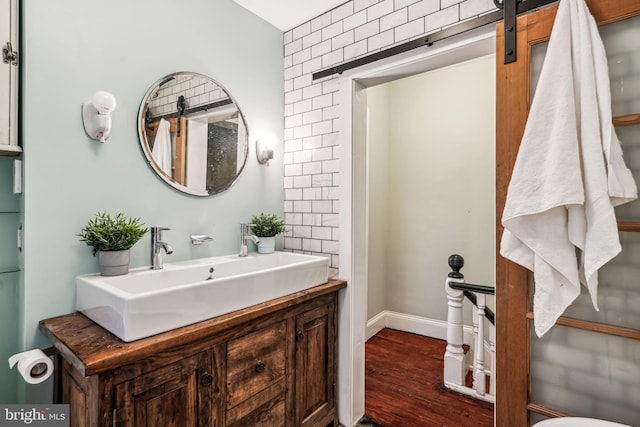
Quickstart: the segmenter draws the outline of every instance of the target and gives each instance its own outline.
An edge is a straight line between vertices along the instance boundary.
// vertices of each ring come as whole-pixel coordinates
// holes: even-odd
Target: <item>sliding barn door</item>
[[[523,427],[546,418],[567,415],[605,419],[640,426],[640,289],[640,203],[636,201],[616,209],[623,252],[600,271],[599,303],[601,312],[594,311],[586,289],[547,334],[541,340],[533,333],[531,297],[534,285],[528,271],[497,254],[496,276],[497,354],[496,426],[501,427]],[[504,64],[504,27],[501,23],[497,29],[496,199],[497,241],[499,247],[503,229],[500,222],[510,178],[524,130],[529,108],[557,9],[555,5],[519,17],[517,21],[517,62]],[[633,172],[636,182],[640,185],[640,0],[586,0],[591,12],[598,23],[607,52],[610,72],[614,123],[623,148],[627,165]]]

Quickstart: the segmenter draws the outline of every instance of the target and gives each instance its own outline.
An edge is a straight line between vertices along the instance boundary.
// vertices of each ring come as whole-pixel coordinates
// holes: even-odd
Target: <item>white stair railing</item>
[[[494,295],[494,288],[488,286],[469,284],[465,282],[464,276],[460,271],[464,264],[464,259],[459,255],[451,255],[448,261],[452,270],[445,281],[448,309],[447,334],[447,345],[444,358],[444,383],[447,388],[490,402],[495,402],[495,317],[492,311],[486,307],[486,295]],[[463,308],[465,297],[473,303],[472,338],[468,343],[469,347],[468,352],[464,351],[464,337],[465,327],[463,321]],[[468,371],[472,372],[472,386],[468,387],[465,382]],[[488,337],[484,329],[487,323],[489,331]],[[489,391],[485,388],[489,377]],[[488,361],[489,369],[485,369]]]

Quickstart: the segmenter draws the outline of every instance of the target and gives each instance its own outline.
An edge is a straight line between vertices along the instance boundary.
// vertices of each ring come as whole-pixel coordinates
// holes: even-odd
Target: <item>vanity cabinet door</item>
[[[172,364],[140,376],[115,386],[115,425],[125,427],[153,426],[172,427],[185,427],[210,426],[212,415],[212,397],[216,386],[211,369],[211,353],[207,351],[184,359]]]
[[[69,363],[64,359],[60,358],[59,364],[54,367],[54,371],[58,376],[55,382],[58,387],[54,387],[54,403],[69,404],[70,427],[92,427],[100,425],[99,418],[99,377],[96,375],[85,377],[76,370],[74,366]]]
[[[335,409],[335,376],[336,372],[335,359],[335,343],[336,335],[335,302],[298,315],[296,319],[295,383],[296,389],[295,403],[296,421],[295,425],[303,427],[312,426],[324,427],[328,425],[337,425]]]
[[[227,402],[226,425],[232,427],[248,426],[255,427],[277,427],[285,425],[285,420],[287,333],[287,322],[284,320],[227,342]]]

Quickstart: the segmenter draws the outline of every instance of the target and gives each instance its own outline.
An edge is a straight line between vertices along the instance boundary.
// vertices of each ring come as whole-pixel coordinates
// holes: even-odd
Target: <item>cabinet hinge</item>
[[[17,65],[18,63],[18,52],[13,50],[11,42],[7,42],[5,47],[2,48],[2,52],[3,62],[9,64],[13,65]]]

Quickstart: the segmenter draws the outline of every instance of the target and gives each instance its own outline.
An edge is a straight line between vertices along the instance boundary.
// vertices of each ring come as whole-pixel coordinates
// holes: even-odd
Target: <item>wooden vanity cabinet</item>
[[[331,281],[323,285],[199,323],[129,343],[123,342],[81,314],[75,313],[41,321],[40,328],[51,340],[60,353],[57,357],[54,392],[56,403],[70,403],[71,427],[158,426],[260,427],[337,426],[335,387],[336,382],[337,294],[347,284],[342,281]]]

